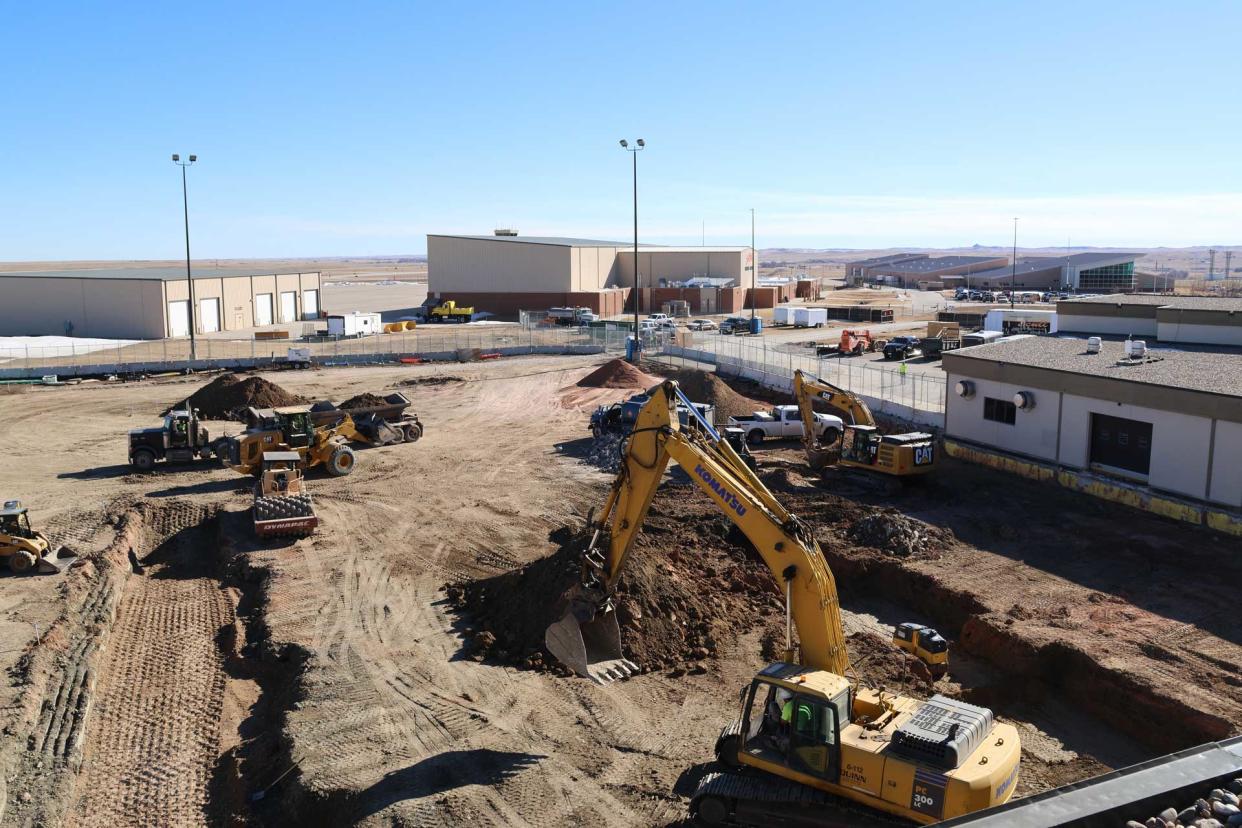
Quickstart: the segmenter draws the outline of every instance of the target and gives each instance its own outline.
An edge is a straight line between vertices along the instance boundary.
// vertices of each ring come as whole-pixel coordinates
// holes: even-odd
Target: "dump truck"
[[[152,471],[158,462],[191,462],[202,459],[209,459],[215,456],[215,446],[207,430],[201,423],[201,416],[197,410],[187,406],[181,409],[168,411],[161,426],[133,429],[128,432],[128,460],[135,469],[142,472]]]
[[[301,455],[294,451],[269,451],[263,453],[261,478],[256,482],[252,512],[255,532],[259,537],[282,536],[304,537],[313,533],[318,524],[310,494],[305,488],[303,475],[300,467]]]
[[[474,307],[459,307],[453,299],[443,301],[443,302],[429,311],[428,320],[433,323],[466,323],[473,320],[475,312]]]
[[[7,500],[0,509],[0,557],[14,574],[26,574],[34,571],[51,574],[61,573],[80,561],[74,551],[63,545],[53,551],[47,538],[40,532],[32,529],[27,510],[19,500]]]
[[[959,349],[962,345],[962,334],[960,326],[956,323],[949,323],[930,321],[928,325],[927,336],[921,340],[921,345],[924,356],[931,359],[937,358],[944,352]]]
[[[359,434],[359,442],[369,445],[381,445],[404,442],[416,442],[423,434],[423,426],[417,415],[407,410],[413,403],[407,396],[397,391],[385,396],[382,404],[362,408],[342,409],[329,401],[320,401],[309,406],[314,425],[335,425],[348,416],[352,420],[354,430]]]

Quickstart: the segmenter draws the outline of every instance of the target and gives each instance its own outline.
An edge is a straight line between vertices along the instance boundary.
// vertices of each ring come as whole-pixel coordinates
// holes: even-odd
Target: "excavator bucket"
[[[38,562],[37,572],[47,574],[60,574],[75,566],[84,564],[84,560],[78,557],[77,553],[70,547],[62,545],[55,550],[41,557]]]
[[[620,631],[615,612],[610,610],[594,611],[588,620],[580,620],[571,601],[571,607],[561,619],[548,626],[545,633],[545,645],[550,653],[569,669],[602,685],[612,681],[626,678],[638,672],[638,666],[624,658],[621,649]]]

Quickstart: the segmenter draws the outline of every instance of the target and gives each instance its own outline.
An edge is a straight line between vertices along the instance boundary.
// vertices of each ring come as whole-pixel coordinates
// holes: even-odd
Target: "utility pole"
[[[1215,277],[1215,261],[1216,253],[1215,249],[1209,249],[1209,263],[1208,280],[1213,280]]]
[[[186,255],[186,274],[188,290],[188,307],[190,346],[190,360],[191,364],[196,360],[195,321],[195,300],[193,280],[191,270],[190,239],[188,221],[188,196],[186,172],[186,168],[197,161],[197,156],[193,154],[189,155],[187,161],[181,162],[179,154],[172,154],[172,161],[182,168],[183,188],[183,203]]]
[[[632,363],[637,364],[639,360],[640,345],[639,316],[639,265],[637,191],[637,153],[645,148],[645,141],[639,137],[636,142],[636,146],[631,148],[625,139],[620,139],[620,146],[631,153],[633,160],[633,213],[634,235],[634,332],[633,347],[630,354]]]
[[[1016,289],[1016,273],[1017,251],[1017,241],[1018,217],[1014,218],[1013,250],[1011,276],[1010,302],[1011,310],[1014,306],[1014,292]]]
[[[751,247],[752,255],[752,273],[751,310],[751,332],[754,332],[755,308],[757,297],[757,275],[758,267],[757,254],[755,246],[755,209],[750,207],[752,231]]]

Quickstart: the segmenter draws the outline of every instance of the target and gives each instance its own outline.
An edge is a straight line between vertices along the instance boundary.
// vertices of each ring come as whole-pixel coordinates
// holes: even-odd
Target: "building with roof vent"
[[[1114,335],[1150,338],[1166,343],[1242,346],[1242,299],[1221,297],[1168,296],[1144,294],[1076,298],[1057,302],[1058,329],[1089,335]]]

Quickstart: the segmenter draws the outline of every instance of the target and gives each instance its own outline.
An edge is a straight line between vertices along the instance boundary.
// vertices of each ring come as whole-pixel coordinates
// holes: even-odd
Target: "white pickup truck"
[[[729,417],[729,425],[741,428],[746,432],[746,439],[751,445],[756,445],[769,438],[802,438],[803,428],[798,405],[776,405],[769,411],[757,411],[747,417]],[[814,416],[819,439],[821,443],[829,444],[835,442],[843,432],[844,424],[841,418],[816,412]]]

